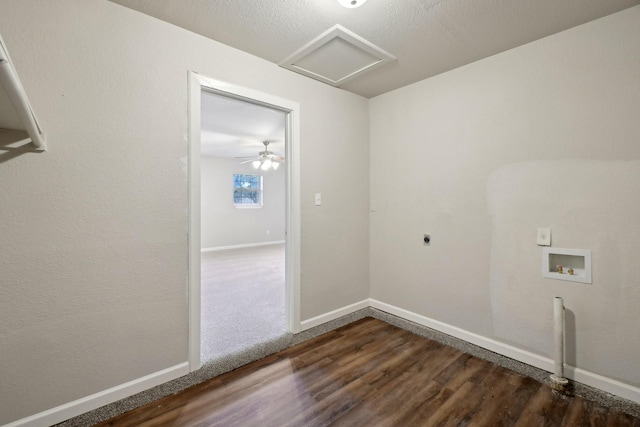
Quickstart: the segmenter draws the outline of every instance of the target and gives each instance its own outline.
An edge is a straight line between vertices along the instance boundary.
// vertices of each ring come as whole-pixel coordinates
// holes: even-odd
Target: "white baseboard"
[[[476,334],[454,326],[444,323],[371,298],[369,302],[371,307],[460,339],[499,354],[535,367],[552,372],[555,364],[552,359],[513,346],[493,339]],[[640,388],[576,367],[565,365],[565,377],[640,404]]]
[[[2,427],[47,427],[93,410],[103,406],[180,377],[189,373],[189,367],[187,362],[186,362],[114,387],[59,406],[13,422],[5,425]]]
[[[301,332],[306,330],[325,323],[339,318],[357,311],[361,309],[369,307],[369,301],[370,300],[366,299],[332,311],[309,319],[305,320],[300,323],[301,327]]]
[[[582,369],[568,365],[565,365],[565,376],[576,381],[626,399],[636,403],[640,404],[640,388]]]
[[[262,242],[236,245],[204,248],[201,249],[201,253],[217,251],[232,249],[246,248],[253,247],[265,246],[279,244],[284,244],[285,242],[283,239],[278,241]]]
[[[409,311],[374,299],[367,299],[300,322],[301,332],[365,308],[371,307],[460,339],[491,351],[549,372],[553,371],[553,361],[549,358],[513,346]],[[50,426],[153,387],[180,377],[189,373],[189,366],[186,362],[112,388],[48,410],[8,424],[2,427],[45,427]],[[565,374],[568,378],[640,404],[640,388],[576,367],[565,365]]]
[[[370,299],[370,306],[418,324],[422,325],[481,347],[494,352],[522,362],[545,370],[552,371],[554,365],[552,360],[546,357],[532,353],[492,339],[465,330],[412,312],[374,299]]]

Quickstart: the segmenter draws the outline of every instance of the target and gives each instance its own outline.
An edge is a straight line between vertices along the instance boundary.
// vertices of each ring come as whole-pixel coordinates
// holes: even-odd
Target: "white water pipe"
[[[554,374],[550,375],[551,385],[556,391],[564,391],[569,382],[564,376],[564,310],[563,299],[560,297],[554,297],[554,341],[555,345],[554,358]]]
[[[560,297],[554,297],[554,337],[555,347],[554,370],[554,374],[559,378],[564,378],[564,312],[563,299]]]

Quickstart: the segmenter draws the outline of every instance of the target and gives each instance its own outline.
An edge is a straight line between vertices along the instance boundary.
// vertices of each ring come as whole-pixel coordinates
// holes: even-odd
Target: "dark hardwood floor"
[[[405,426],[640,426],[640,420],[578,397],[562,397],[552,393],[550,388],[522,375],[371,318],[367,318],[326,334],[190,388],[104,422],[100,426]]]

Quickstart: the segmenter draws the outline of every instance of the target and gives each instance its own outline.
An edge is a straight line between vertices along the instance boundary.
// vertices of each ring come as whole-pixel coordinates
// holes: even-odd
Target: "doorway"
[[[202,366],[201,347],[203,326],[201,303],[203,299],[201,251],[205,237],[201,234],[205,228],[201,212],[203,204],[201,192],[203,186],[201,174],[207,167],[204,163],[211,163],[201,155],[208,150],[206,141],[223,139],[224,128],[217,135],[203,134],[212,130],[203,130],[203,103],[214,98],[226,106],[217,112],[229,111],[233,105],[279,117],[281,122],[283,141],[272,140],[275,146],[284,150],[281,174],[284,181],[284,219],[281,231],[276,223],[272,226],[258,225],[259,231],[250,237],[240,235],[246,231],[241,227],[237,229],[235,241],[229,239],[235,233],[229,233],[225,236],[217,235],[214,240],[209,240],[205,247],[212,241],[219,242],[211,249],[235,252],[234,256],[258,248],[276,249],[278,242],[284,246],[284,308],[286,320],[286,331],[295,333],[300,330],[299,319],[299,240],[300,209],[299,196],[299,104],[260,92],[218,81],[190,72],[189,80],[189,363],[191,372]],[[235,143],[236,149],[224,154],[228,157],[227,164],[241,164],[235,157],[256,156],[262,151],[276,151],[266,147],[254,152],[255,144],[248,135],[238,135]],[[256,269],[256,274],[262,274],[267,270],[272,270],[268,261],[261,273]],[[242,213],[243,207],[236,207]],[[267,176],[264,169],[263,180]],[[209,232],[206,239],[212,238]],[[257,225],[255,220],[249,224]],[[244,166],[251,166],[250,161]],[[252,197],[245,197],[250,202]],[[269,175],[271,181],[274,175]]]
[[[251,350],[257,346],[282,339],[287,335],[284,288],[285,278],[285,223],[286,117],[284,111],[214,93],[203,91],[201,95],[201,287],[201,360],[206,364]]]

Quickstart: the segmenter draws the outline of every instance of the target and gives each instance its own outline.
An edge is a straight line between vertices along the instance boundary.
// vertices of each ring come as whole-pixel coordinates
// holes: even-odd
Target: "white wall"
[[[10,159],[0,148],[0,368],[0,425],[28,416],[187,361],[188,192],[187,175],[187,70],[294,101],[301,104],[301,189],[302,193],[301,316],[303,320],[367,298],[368,294],[368,161],[368,100],[319,83],[252,56],[104,0],[2,0],[0,23],[2,35],[48,140],[49,151],[42,154],[29,153]],[[321,208],[313,207],[314,192],[323,192],[325,203]]]
[[[640,352],[640,293],[637,280],[640,275],[640,119],[640,10],[639,6],[374,98],[370,101],[371,153],[371,298],[544,356],[552,356],[552,296],[564,296],[568,311],[568,364],[635,386],[640,386],[638,359]],[[541,248],[536,245],[536,227],[552,227],[552,246],[592,250],[594,283],[590,285],[541,278]],[[421,243],[424,232],[433,235],[430,248]]]
[[[202,248],[214,248],[248,244],[281,241],[285,241],[285,167],[284,163],[278,170],[270,170],[266,172],[256,171],[250,163],[241,165],[238,160],[203,156],[201,160],[201,244]],[[241,209],[233,206],[233,175],[238,173],[249,174],[258,174],[263,176],[263,204],[262,208]]]

